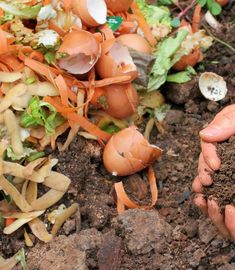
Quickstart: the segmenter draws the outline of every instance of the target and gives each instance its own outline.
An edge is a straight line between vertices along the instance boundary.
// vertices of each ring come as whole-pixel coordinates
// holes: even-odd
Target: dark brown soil
[[[133,178],[116,178],[107,173],[102,164],[102,149],[98,144],[78,137],[65,153],[56,153],[59,163],[56,169],[71,177],[72,183],[68,192],[65,196],[55,207],[62,203],[67,205],[77,201],[81,207],[74,217],[66,221],[56,238],[50,244],[44,244],[36,241],[34,248],[26,249],[28,270],[45,270],[49,269],[68,270],[78,269],[83,270],[127,270],[131,269],[148,270],[235,270],[235,247],[233,243],[224,240],[218,233],[210,220],[203,216],[193,203],[193,195],[191,191],[192,182],[197,173],[197,166],[200,147],[198,133],[204,126],[210,122],[218,111],[235,100],[235,68],[234,53],[217,42],[207,53],[204,63],[206,71],[213,71],[225,77],[230,89],[229,96],[220,102],[210,102],[199,96],[189,95],[181,104],[171,99],[172,107],[165,120],[165,134],[160,134],[154,129],[150,140],[164,150],[163,156],[154,164],[158,184],[159,198],[156,206],[152,211],[136,210],[129,210],[120,215],[116,213],[113,185],[116,181],[123,180],[128,193],[132,195],[140,204],[148,203],[148,195],[146,202],[143,197],[149,193],[144,171]],[[0,242],[2,254],[7,257],[13,254],[17,248],[24,245],[21,235],[1,238]],[[234,28],[229,24],[225,25],[227,30],[216,34],[235,47],[234,36]],[[231,14],[228,10],[221,18],[223,23],[231,22]],[[195,86],[190,88],[197,89],[197,80]]]
[[[214,182],[211,186],[206,188],[205,192],[205,196],[218,199],[219,205],[223,208],[228,204],[235,204],[235,173],[234,169],[235,159],[235,135],[225,142],[218,144],[218,154],[220,158],[222,163],[219,171],[214,174],[213,177]]]

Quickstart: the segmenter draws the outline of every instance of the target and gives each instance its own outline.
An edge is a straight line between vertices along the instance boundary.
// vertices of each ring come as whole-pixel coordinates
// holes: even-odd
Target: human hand
[[[225,206],[224,214],[222,214],[218,205],[215,199],[206,200],[203,195],[203,186],[210,186],[214,180],[210,177],[212,173],[220,168],[221,162],[216,152],[216,143],[226,140],[235,134],[235,105],[230,105],[217,114],[212,122],[204,129],[200,132],[201,144],[201,153],[199,157],[198,174],[194,180],[192,187],[197,194],[194,200],[195,204],[206,214],[210,217],[215,226],[216,226],[223,236],[227,238],[231,237],[235,242],[235,206],[231,205]]]

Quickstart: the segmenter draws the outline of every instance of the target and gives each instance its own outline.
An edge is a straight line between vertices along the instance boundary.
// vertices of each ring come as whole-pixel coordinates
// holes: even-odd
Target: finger
[[[228,229],[233,240],[235,241],[235,207],[231,205],[227,205],[225,208],[225,224]]]
[[[208,207],[208,214],[210,218],[216,227],[222,235],[226,238],[230,238],[230,236],[228,230],[225,225],[224,220],[224,218],[217,203],[214,199],[208,199],[207,203]]]
[[[204,141],[211,142],[216,142],[223,141],[235,134],[235,120],[234,122],[235,116],[235,109],[231,110],[230,110],[226,113],[219,115],[204,129],[200,132],[200,136]]]
[[[210,186],[213,182],[211,175],[213,174],[213,172],[210,167],[209,167],[205,161],[203,156],[202,153],[201,153],[199,157],[198,172],[198,177],[200,181],[203,186]]]
[[[201,146],[203,157],[205,161],[210,168],[215,171],[219,169],[221,164],[221,162],[217,154],[216,148],[216,144],[214,143],[210,143],[206,142],[203,140],[201,140]]]
[[[192,186],[192,190],[197,193],[203,193],[203,187],[200,181],[198,176],[197,175],[193,182]]]
[[[203,195],[204,194],[196,194],[195,199],[194,197],[194,202],[197,207],[199,207],[204,214],[207,215],[207,210],[208,212],[207,206],[207,202]]]

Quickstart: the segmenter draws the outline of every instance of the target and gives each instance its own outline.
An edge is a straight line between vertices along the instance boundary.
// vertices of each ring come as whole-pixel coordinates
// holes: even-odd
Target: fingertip
[[[192,191],[198,193],[202,193],[203,191],[203,187],[200,181],[198,176],[197,175],[192,184]]]
[[[204,194],[198,193],[200,194],[196,194],[194,198],[194,203],[203,213],[203,214],[207,215],[207,202],[204,196],[202,195]]]
[[[235,241],[235,206],[229,205],[228,204],[225,208],[225,224],[228,229],[233,240]]]

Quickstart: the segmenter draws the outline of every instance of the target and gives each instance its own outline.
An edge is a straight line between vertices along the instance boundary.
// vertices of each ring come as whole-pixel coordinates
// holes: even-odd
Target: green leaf
[[[30,148],[24,148],[24,152],[20,155],[15,154],[11,146],[8,146],[7,150],[6,148],[6,153],[7,157],[14,161],[23,159],[24,158],[29,156],[33,153],[37,153],[37,151]]]
[[[54,129],[58,126],[64,122],[64,118],[59,114],[57,112],[55,108],[50,104],[46,102],[40,100],[39,97],[33,97],[30,101],[28,106],[24,112],[21,117],[20,124],[24,127],[31,127],[44,126],[46,130],[47,133],[51,135],[55,133]]]
[[[202,5],[200,6],[203,7],[206,5],[207,1],[208,0],[197,0],[198,4]]]
[[[120,127],[119,129],[115,124],[111,124],[109,125],[104,128],[101,129],[107,132],[107,133],[111,134],[118,133],[116,132],[120,131]]]
[[[22,270],[27,270],[26,259],[25,255],[25,251],[23,247],[21,250],[19,250],[15,256],[16,256],[16,260],[20,262],[22,267]]]
[[[45,156],[45,153],[43,152],[38,152],[31,154],[27,159],[28,162],[31,162],[37,159],[41,158]]]
[[[170,0],[158,0],[157,3],[158,6],[164,5],[162,6],[167,5],[171,5],[172,3],[172,1]]]
[[[150,79],[148,85],[148,91],[151,91],[159,89],[159,88],[166,80],[168,72],[175,63],[178,60],[174,56],[177,51],[181,46],[181,44],[188,34],[188,32],[186,29],[182,29],[177,33],[176,37],[169,37],[159,43],[158,47],[155,53],[154,53],[156,56],[156,60],[154,64],[150,75]],[[181,56],[181,55],[178,56],[179,60]]]
[[[171,24],[172,27],[177,28],[179,27],[181,22],[179,18],[177,17],[176,17],[172,19]]]
[[[48,52],[44,55],[45,59],[46,60],[48,64],[50,64],[54,62],[56,58],[56,56],[55,52],[49,52],[51,51]]]
[[[222,11],[222,8],[221,7],[217,2],[213,1],[209,9],[211,13],[215,16],[219,15]]]
[[[42,6],[40,4],[32,6],[28,6],[20,4],[16,4],[12,3],[11,4],[0,1],[0,8],[1,8],[6,12],[10,14],[18,17],[22,19],[36,19],[37,15],[39,12]]]
[[[184,71],[183,71],[173,74],[168,75],[166,80],[167,82],[171,82],[180,84],[181,83],[185,83],[191,80],[194,74],[195,76],[196,74],[196,72],[191,66],[189,67]]]
[[[33,76],[29,77],[28,77],[25,82],[28,86],[29,85],[35,82],[36,80],[37,79]]]
[[[119,16],[108,16],[106,19],[108,25],[114,33],[118,28],[119,28],[123,21],[123,18]]]

